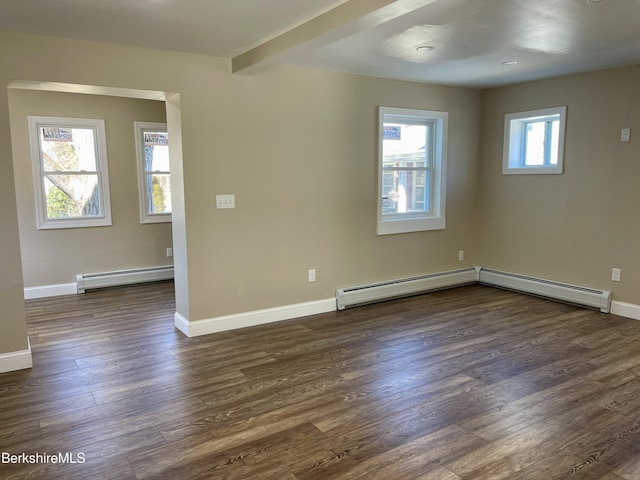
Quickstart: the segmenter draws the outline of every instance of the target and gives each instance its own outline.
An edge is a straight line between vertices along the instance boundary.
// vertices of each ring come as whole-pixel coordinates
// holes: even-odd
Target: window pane
[[[82,171],[93,172],[97,171],[95,141],[95,133],[93,129],[85,128],[47,127],[39,127],[43,167],[44,171],[54,172],[63,171],[69,171],[78,172]]]
[[[408,124],[385,122],[383,133],[383,168],[388,166],[403,167],[425,167],[429,166],[427,162],[431,161],[427,146],[429,142],[428,136],[430,131],[429,127],[425,125]]]
[[[46,201],[47,219],[94,217],[103,215],[101,208],[100,191],[98,184],[98,176],[94,174],[82,174],[78,175],[45,175],[44,182],[44,190]]]
[[[384,171],[383,174],[382,199],[382,214],[397,213],[397,201],[398,201],[396,176],[397,172],[393,171]]]
[[[431,211],[429,188],[430,187],[431,171],[420,170],[418,171],[387,171],[383,172],[383,190],[382,215],[390,214],[420,212]]]
[[[559,144],[558,146],[559,139],[560,123],[559,119],[551,122],[551,139],[550,160],[550,164],[557,165],[558,161],[558,156]]]
[[[171,199],[170,176],[169,174],[148,174],[146,177],[146,184],[148,204],[148,214],[158,214],[171,213]]]
[[[168,138],[167,132],[143,131],[144,139],[145,163],[144,167],[146,172],[170,172],[169,163]]]
[[[137,146],[136,150],[138,166],[138,176],[140,203],[140,214],[142,223],[170,222],[172,213],[170,179],[169,142],[168,133],[166,129],[166,124],[143,122],[134,122]]]
[[[428,190],[431,182],[425,180],[429,172],[425,170],[397,170],[416,168],[425,169],[431,166],[431,152],[428,147],[432,130],[429,125],[413,123],[407,120],[406,124],[399,121],[385,122],[383,132],[382,173],[383,177],[382,194],[382,215],[389,214],[423,212],[430,210]]]
[[[525,166],[539,166],[544,164],[545,150],[545,133],[546,121],[540,121],[538,122],[528,122],[525,126],[526,130],[525,135]]]

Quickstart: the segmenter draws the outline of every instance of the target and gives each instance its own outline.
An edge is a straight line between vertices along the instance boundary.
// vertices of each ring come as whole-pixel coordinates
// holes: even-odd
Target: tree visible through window
[[[109,203],[104,124],[102,120],[47,117],[29,117],[32,157],[38,228],[64,228],[107,225],[111,225]]]
[[[140,195],[141,221],[145,223],[166,222],[171,221],[171,194],[169,156],[169,142],[166,124],[159,123],[135,122],[137,150],[138,154],[138,167]]]

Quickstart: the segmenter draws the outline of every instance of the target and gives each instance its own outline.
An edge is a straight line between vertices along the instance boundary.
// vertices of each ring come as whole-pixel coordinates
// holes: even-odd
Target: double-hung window
[[[565,129],[566,106],[545,109],[507,114],[505,118],[504,150],[503,155],[503,174],[560,174],[563,170],[564,135]]]
[[[44,229],[108,226],[111,222],[106,142],[104,121],[100,119],[69,118],[28,116],[36,208],[37,228]]]
[[[134,122],[138,171],[140,207],[141,223],[149,223],[170,222],[172,218],[169,155],[169,142],[166,123]]]
[[[377,231],[378,235],[441,229],[445,228],[446,147],[448,114],[444,112],[388,107],[379,107],[379,123],[378,214]]]

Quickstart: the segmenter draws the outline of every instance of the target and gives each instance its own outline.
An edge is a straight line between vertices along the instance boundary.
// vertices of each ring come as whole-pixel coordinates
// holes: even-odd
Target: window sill
[[[441,230],[445,229],[445,219],[444,215],[439,217],[418,218],[406,219],[384,219],[378,221],[377,230],[377,235],[381,235],[416,232],[421,231]]]
[[[111,218],[100,217],[96,218],[58,219],[60,220],[52,219],[48,219],[44,221],[38,221],[37,230],[60,229],[96,227],[107,227],[112,226]]]
[[[541,174],[562,174],[562,167],[550,167],[507,167],[503,169],[503,175]]]
[[[172,223],[172,214],[156,214],[154,215],[148,215],[141,219],[141,224],[167,223]]]

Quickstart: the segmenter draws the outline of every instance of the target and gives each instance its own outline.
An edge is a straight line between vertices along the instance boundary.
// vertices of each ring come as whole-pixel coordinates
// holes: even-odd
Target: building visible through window
[[[446,149],[447,113],[410,109],[380,107],[378,234],[397,233],[444,228]]]

